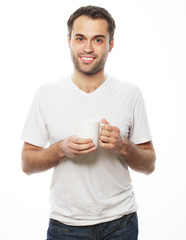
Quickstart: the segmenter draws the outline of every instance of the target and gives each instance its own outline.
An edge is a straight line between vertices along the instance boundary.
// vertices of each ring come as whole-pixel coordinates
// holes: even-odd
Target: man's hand
[[[90,153],[96,150],[96,148],[92,140],[91,139],[87,139],[79,138],[76,136],[71,136],[66,139],[62,141],[61,140],[60,147],[62,151],[65,155],[66,157],[70,157],[71,158],[76,157],[76,156]]]
[[[155,162],[156,158],[155,153],[152,142],[151,141],[136,145],[129,140],[121,136],[119,128],[112,126],[108,123],[106,119],[102,119],[102,123],[105,124],[102,128],[100,136],[100,140],[101,140],[100,146],[105,149],[108,149],[114,152],[121,154],[124,158],[125,161],[133,170],[147,174],[149,174],[153,172],[155,168]]]
[[[71,158],[79,155],[86,154],[92,152],[96,150],[96,148],[92,140],[90,139],[85,139],[79,138],[75,136],[72,136],[66,139],[55,143],[47,148],[44,148],[33,145],[26,142],[24,144],[22,152],[22,167],[23,171],[27,174],[31,174],[40,172],[45,171],[55,166],[62,160],[66,157],[70,157]]]
[[[102,119],[101,121],[103,125],[101,129],[100,140],[101,140],[100,147],[111,150],[111,151],[119,153],[122,153],[125,147],[127,147],[127,139],[125,139],[121,136],[119,128],[114,126],[111,126],[107,120],[106,119]]]

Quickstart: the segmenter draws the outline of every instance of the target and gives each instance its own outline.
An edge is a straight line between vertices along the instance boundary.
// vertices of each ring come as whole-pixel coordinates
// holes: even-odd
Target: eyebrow
[[[98,35],[96,35],[92,38],[101,38],[99,37],[104,38],[105,38],[105,36],[100,34]],[[79,33],[75,34],[75,38],[77,36],[84,37],[86,36],[82,35],[84,34]]]

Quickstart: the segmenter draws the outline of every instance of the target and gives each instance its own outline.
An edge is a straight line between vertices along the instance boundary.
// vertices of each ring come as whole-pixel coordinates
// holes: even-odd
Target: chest
[[[45,119],[50,141],[52,144],[62,139],[64,139],[72,135],[76,135],[76,127],[78,119],[87,119],[85,118],[101,120],[103,118],[107,119],[110,124],[119,128],[123,136],[128,137],[130,129],[133,119],[133,107],[130,103],[127,98],[119,96],[116,94],[110,95],[95,97],[80,96],[72,95],[65,98],[57,96],[48,102],[46,104]]]

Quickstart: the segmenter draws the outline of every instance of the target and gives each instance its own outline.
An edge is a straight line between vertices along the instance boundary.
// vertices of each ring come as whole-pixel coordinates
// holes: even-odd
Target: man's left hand
[[[110,125],[110,124],[106,119],[102,119],[101,122],[103,124],[104,124],[101,129],[100,138],[101,142],[100,143],[100,147],[105,148],[103,149],[108,149],[114,152],[116,152],[122,154],[123,152],[127,147],[128,140],[123,138],[120,133],[120,129],[118,127]]]

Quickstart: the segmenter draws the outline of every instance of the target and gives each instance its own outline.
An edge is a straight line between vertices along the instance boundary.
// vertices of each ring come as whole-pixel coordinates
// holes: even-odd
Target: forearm
[[[149,174],[153,172],[155,168],[155,162],[156,158],[154,150],[149,148],[145,148],[145,145],[143,145],[143,147],[139,145],[135,145],[135,144],[128,140],[124,140],[126,141],[125,144],[124,151],[122,151],[123,158],[130,168],[136,171],[144,173],[148,175]]]
[[[63,152],[61,151],[60,146],[59,147],[60,142],[58,142],[45,149],[43,148],[33,147],[35,146],[29,147],[29,145],[26,147],[25,148],[23,152],[22,150],[22,167],[23,171],[27,174],[37,173],[40,172],[45,171],[57,165],[65,156]]]
[[[77,155],[82,155],[90,153],[96,150],[96,148],[93,143],[91,139],[85,139],[79,138],[75,136],[71,136],[54,144],[47,148],[46,149],[35,146],[28,143],[24,143],[23,149],[22,152],[22,167],[23,171],[27,174],[30,174],[44,171],[49,169],[55,166],[62,160],[66,157],[73,158],[79,156]]]

